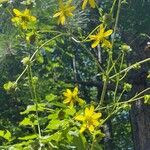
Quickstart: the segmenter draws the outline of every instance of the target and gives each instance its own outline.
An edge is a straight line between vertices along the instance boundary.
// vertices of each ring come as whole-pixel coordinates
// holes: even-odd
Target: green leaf
[[[23,121],[22,120],[19,124],[21,127],[21,125],[25,126],[30,125],[28,126],[33,126],[33,122],[28,118],[24,118]]]
[[[59,142],[61,139],[62,133],[59,131],[49,136],[46,136],[42,137],[41,141],[44,143],[47,143],[53,141]]]
[[[76,146],[76,150],[86,150],[86,144],[87,146],[86,141],[86,140],[84,136],[83,135],[79,135],[78,133],[78,136],[74,136],[72,142],[73,145]]]
[[[0,130],[0,137],[3,137],[4,135],[4,131],[2,130]]]
[[[95,150],[103,150],[103,149],[102,145],[101,145],[96,142],[95,141],[93,148]]]
[[[53,114],[48,115],[48,119],[57,119],[58,117],[58,112]]]
[[[25,111],[24,111],[20,113],[21,115],[26,114],[30,114],[28,113],[36,111],[36,105],[28,105]],[[45,109],[46,104],[42,103],[40,104],[38,104],[38,111],[39,111],[43,112]]]
[[[56,103],[51,102],[50,105],[57,106],[57,107],[66,108],[66,105],[62,103],[58,102],[54,102]]]
[[[69,120],[62,120],[54,119],[56,120],[51,120],[46,128],[47,129],[52,130],[56,130],[60,128],[66,128],[69,124]]]
[[[9,141],[11,140],[11,134],[7,129],[6,132],[4,136],[5,139]]]
[[[76,112],[75,108],[69,108],[65,110],[66,115],[73,116],[74,116],[74,115]]]
[[[2,130],[0,130],[0,137],[2,137],[7,140],[10,141],[11,139],[11,134],[7,129],[6,132]]]
[[[50,102],[51,101],[55,100],[57,96],[53,94],[48,94],[50,95],[46,95],[45,98],[46,100]]]
[[[34,134],[26,136],[22,137],[17,138],[20,140],[30,140],[34,139],[38,137],[38,135]]]
[[[39,52],[36,56],[36,60],[41,64],[44,62],[44,58],[43,57]]]
[[[55,130],[59,128],[61,126],[62,122],[59,120],[51,120],[46,128],[51,130]]]

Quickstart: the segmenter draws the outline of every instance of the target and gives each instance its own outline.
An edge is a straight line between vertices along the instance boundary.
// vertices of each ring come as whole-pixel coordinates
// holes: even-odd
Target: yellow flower
[[[95,8],[96,4],[95,0],[83,0],[82,9],[85,9],[86,6],[89,1],[89,5],[93,8]]]
[[[90,40],[94,41],[93,45],[92,43],[92,48],[94,48],[99,44],[101,44],[102,47],[111,48],[112,48],[112,45],[106,38],[110,36],[113,32],[113,30],[109,29],[111,30],[105,31],[105,28],[102,23],[100,26],[99,32],[95,35],[91,35],[89,36]]]
[[[76,102],[80,103],[79,104],[79,105],[83,105],[85,102],[85,101],[78,97],[78,87],[75,87],[73,91],[73,92],[69,89],[65,90],[67,91],[62,94],[67,98],[63,101],[63,103],[68,104],[69,104],[70,107],[73,107]]]
[[[16,24],[16,25],[21,27],[21,28],[26,30],[27,28],[28,30],[29,25],[33,23],[35,23],[36,19],[36,17],[35,17],[30,14],[30,10],[26,9],[23,11],[22,12],[17,9],[13,9],[13,11],[15,15],[11,20],[12,22]]]
[[[58,17],[58,24],[60,24],[64,25],[66,20],[66,16],[67,17],[73,16],[72,12],[73,12],[75,8],[76,7],[72,6],[71,5],[72,0],[69,0],[65,5],[62,0],[60,0],[59,3],[59,10],[56,14],[55,13],[53,17],[55,18]]]
[[[100,113],[96,113],[94,109],[94,106],[90,106],[90,108],[86,108],[84,114],[85,115],[77,115],[75,118],[75,120],[82,121],[83,123],[81,127],[80,132],[81,133],[85,131],[87,129],[92,133],[96,127],[97,127],[101,124],[100,121],[97,120],[103,115]]]

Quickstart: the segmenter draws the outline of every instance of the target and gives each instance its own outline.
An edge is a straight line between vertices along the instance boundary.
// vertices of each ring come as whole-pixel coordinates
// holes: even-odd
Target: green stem
[[[106,81],[105,79],[104,83],[101,96],[100,101],[96,109],[100,107],[102,104],[103,106],[105,95],[106,95],[108,83],[110,78],[109,77],[109,71],[111,64],[112,57],[112,53],[110,50],[109,55],[109,57],[107,67],[106,72],[105,76],[106,74]],[[112,50],[113,48],[115,37],[116,32],[118,24],[120,11],[121,7],[121,0],[119,0],[118,4],[118,8],[117,11],[115,24],[114,29],[114,35],[112,41]]]
[[[114,0],[113,4],[110,11],[110,14],[112,14],[114,10],[114,8],[116,4],[117,0]]]
[[[119,75],[120,74],[125,73],[123,72],[127,72],[132,69],[137,65],[143,64],[144,63],[150,61],[150,58],[146,58],[148,59],[145,59],[134,64],[124,69],[118,73],[117,73],[109,78],[111,79]]]
[[[117,93],[120,80],[120,73],[116,78],[117,81],[114,93],[114,101],[116,101],[116,97]],[[124,59],[124,54],[123,52],[121,59],[121,63],[119,69],[119,73],[121,71]],[[124,93],[120,93],[122,94]],[[122,96],[123,95],[121,95],[121,96]]]
[[[51,42],[53,40],[65,34],[66,33],[62,34],[62,33],[52,38],[44,43],[39,47],[38,47],[31,57],[30,60],[31,63],[33,60],[33,59],[39,50],[47,44]],[[19,76],[16,80],[15,83],[17,83],[26,72],[27,71],[29,66],[26,66],[26,67]]]
[[[86,45],[83,45],[80,41],[79,43],[84,50],[86,50],[86,51],[93,59],[101,71],[101,72],[105,72],[104,71],[99,62],[93,55],[85,46]],[[76,43],[76,41],[73,37],[72,40],[74,40]]]
[[[32,95],[34,103],[36,107],[36,112],[37,122],[38,130],[39,138],[41,138],[41,132],[39,120],[38,108],[38,104],[36,91],[35,86],[33,82],[33,78],[31,64],[29,64],[28,67],[29,81]]]
[[[119,18],[121,7],[121,0],[119,0],[118,4],[118,8],[117,11],[115,24],[114,29],[114,33],[112,41],[112,45],[114,45],[114,42],[116,34],[118,24]]]
[[[123,101],[116,104],[116,103],[109,106],[98,108],[95,110],[102,110],[107,108],[111,108],[115,106],[113,105],[118,105],[123,104],[130,103],[140,99],[144,97],[145,96],[141,96],[143,94],[146,92],[150,91],[150,88],[147,88],[145,89],[139,93],[137,94],[127,101]],[[141,97],[139,97],[140,95]],[[118,101],[118,100],[117,99],[117,101]]]
[[[93,138],[90,150],[94,150],[95,139]]]

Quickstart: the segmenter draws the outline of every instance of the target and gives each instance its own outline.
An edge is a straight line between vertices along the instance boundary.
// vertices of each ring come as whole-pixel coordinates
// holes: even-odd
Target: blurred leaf
[[[21,125],[25,126],[30,125],[28,126],[33,126],[33,122],[28,118],[24,118],[23,121],[22,120],[19,124],[21,127]]]
[[[53,94],[48,94],[50,95],[46,95],[45,99],[50,102],[51,101],[55,100],[57,96]]]
[[[26,136],[17,138],[20,140],[29,140],[34,139],[38,137],[38,135],[34,134]]]
[[[24,111],[20,113],[21,115],[30,113],[31,112],[36,111],[36,105],[28,105],[25,111]],[[44,111],[46,104],[42,103],[40,104],[38,104],[38,111],[42,111],[40,112]]]

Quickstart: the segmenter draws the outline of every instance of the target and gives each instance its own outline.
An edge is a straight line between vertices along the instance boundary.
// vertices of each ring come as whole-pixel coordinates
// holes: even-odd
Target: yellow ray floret
[[[15,16],[10,20],[14,23],[15,23],[15,25],[19,26],[23,29],[28,29],[29,25],[36,22],[36,17],[32,16],[30,12],[30,10],[26,9],[24,11],[20,11],[17,9],[13,9],[13,12]]]
[[[96,3],[95,0],[83,0],[82,9],[86,9],[85,8],[87,4],[88,2],[89,4],[92,8],[94,8],[96,7]]]
[[[74,104],[79,103],[79,105],[83,105],[85,102],[85,101],[78,97],[79,91],[78,92],[78,87],[75,87],[73,91],[72,91],[69,89],[66,90],[63,94],[65,98],[66,99],[62,102],[66,104],[67,104],[71,107],[75,106],[74,105]]]
[[[72,12],[75,10],[75,7],[71,5],[72,0],[69,0],[66,4],[61,0],[59,2],[59,9],[56,14],[55,13],[53,17],[55,18],[58,17],[58,24],[60,24],[64,25],[66,21],[66,18],[74,15],[73,14]]]
[[[90,108],[86,108],[84,114],[85,115],[77,115],[75,118],[75,120],[82,121],[83,123],[81,127],[80,132],[81,133],[85,131],[87,129],[92,133],[96,127],[97,127],[101,124],[101,120],[98,119],[103,115],[100,113],[96,113],[94,109],[94,106],[90,106]]]
[[[105,31],[105,28],[103,24],[101,24],[100,27],[99,32],[95,35],[90,35],[89,37],[91,41],[94,41],[91,46],[92,46],[92,48],[98,47],[97,46],[99,43],[102,47],[111,48],[112,48],[112,44],[106,39],[113,33],[113,30],[110,29],[110,30]]]

